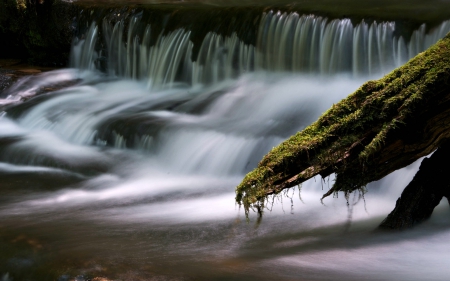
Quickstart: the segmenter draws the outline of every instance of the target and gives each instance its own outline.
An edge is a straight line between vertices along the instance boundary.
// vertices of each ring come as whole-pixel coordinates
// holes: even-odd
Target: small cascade
[[[234,33],[229,37],[225,37],[212,33],[208,33],[203,42],[200,49],[197,61],[193,64],[192,75],[192,80],[193,84],[214,83],[227,79],[233,78],[239,75],[253,70],[253,62],[255,49],[253,46],[244,44],[239,40],[236,33]]]
[[[123,40],[124,34],[124,24],[120,21],[113,26],[104,19],[103,26],[105,40],[107,48],[107,67],[108,74],[137,79],[148,79],[149,86],[158,87],[162,85],[170,85],[174,83],[177,72],[182,64],[186,64],[187,68],[191,68],[191,62],[190,57],[193,45],[189,40],[190,32],[180,29],[174,31],[166,35],[160,35],[157,39],[155,44],[150,47],[151,29],[150,25],[147,25],[140,41],[141,34],[137,34],[136,28],[139,24],[138,18],[134,17],[129,24],[126,41]]]
[[[231,78],[235,78],[244,73],[256,71],[297,72],[327,75],[342,73],[349,73],[355,76],[383,74],[402,64],[437,41],[450,31],[450,21],[445,21],[428,32],[425,23],[412,33],[408,42],[403,36],[395,36],[396,24],[392,22],[377,22],[367,23],[363,21],[354,26],[350,19],[341,19],[329,20],[323,17],[271,11],[262,15],[254,45],[244,43],[235,32],[227,37],[214,32],[208,32],[201,42],[198,53],[194,53],[194,44],[191,39],[191,31],[181,28],[168,32],[162,32],[155,37],[151,26],[142,22],[138,15],[130,18],[127,29],[123,20],[113,24],[104,18],[100,27],[94,22],[82,39],[75,40],[72,55],[72,67],[91,70],[104,68],[109,75],[148,81],[149,88],[171,87],[176,83],[185,83],[189,85],[212,84]],[[101,28],[103,39],[99,34]],[[101,48],[99,42],[104,42]]]
[[[398,37],[393,36],[396,26],[394,22],[374,22],[369,24],[364,21],[354,27],[350,19],[336,19],[330,21],[326,18],[311,15],[301,16],[296,13],[284,13],[271,11],[264,14],[260,24],[256,46],[255,68],[261,70],[305,72],[309,73],[332,74],[344,72],[349,72],[355,75],[385,73],[401,65],[414,56],[436,42],[450,31],[450,21],[446,21],[427,33],[425,23],[412,33],[410,41],[406,42],[402,36]]]
[[[101,68],[102,60],[106,60],[106,70],[109,75],[137,79],[148,79],[149,86],[155,86],[168,85],[172,84],[181,63],[187,64],[188,68],[192,68],[192,63],[190,59],[193,45],[189,40],[190,33],[180,29],[172,32],[166,35],[160,35],[154,45],[150,46],[151,27],[147,24],[141,42],[135,28],[139,20],[136,17],[130,20],[127,39],[124,41],[124,23],[120,21],[113,25],[104,20],[102,26],[105,44],[105,48],[99,51],[96,42],[99,27],[93,22],[85,38],[76,40],[72,49],[71,66],[77,68],[87,70],[93,70]]]
[[[93,22],[84,39],[75,39],[71,59],[72,67],[88,70],[93,70],[101,68],[102,58],[106,59],[106,70],[109,75],[147,80],[149,88],[171,87],[176,82],[183,82],[191,85],[216,83],[231,78],[235,78],[239,75],[253,69],[254,46],[242,43],[234,32],[229,38],[211,32],[207,34],[201,45],[197,60],[192,62],[193,48],[193,43],[189,40],[191,32],[183,29],[178,29],[166,34],[159,34],[155,43],[151,45],[151,26],[147,24],[142,35],[138,33],[140,23],[138,17],[134,17],[130,20],[125,40],[124,23],[120,21],[112,25],[103,19],[102,27],[106,49],[99,52],[96,45],[99,27]]]
[[[81,38],[75,38],[72,48],[70,58],[70,63],[72,67],[85,70],[94,70],[97,68],[95,63],[98,59],[98,55],[96,50],[96,46],[98,35],[98,28],[96,24],[92,23],[87,33]]]

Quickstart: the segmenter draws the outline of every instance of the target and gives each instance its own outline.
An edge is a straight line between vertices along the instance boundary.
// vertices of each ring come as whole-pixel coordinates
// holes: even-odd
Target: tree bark
[[[363,189],[367,183],[380,179],[392,172],[408,165],[416,160],[433,152],[450,137],[450,35],[448,35],[426,51],[421,53],[404,65],[377,81],[368,81],[355,92],[328,110],[314,123],[276,147],[263,158],[256,169],[249,173],[236,189],[236,201],[243,205],[247,213],[249,209],[254,207],[259,210],[264,206],[266,197],[299,184],[317,175],[325,177],[335,172],[336,180],[332,188],[322,198],[341,191],[347,194],[358,189]]]
[[[399,230],[411,227],[428,219],[431,215],[434,209],[440,202],[444,195],[448,200],[450,193],[450,183],[448,176],[450,173],[450,166],[448,162],[450,158],[450,144],[447,143],[436,150],[432,156],[423,160],[418,171],[413,179],[402,192],[401,197],[397,200],[395,208],[379,226],[383,229],[394,229]]]

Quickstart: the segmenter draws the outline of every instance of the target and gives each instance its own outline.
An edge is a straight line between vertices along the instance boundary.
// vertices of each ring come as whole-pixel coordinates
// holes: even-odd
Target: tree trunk
[[[383,229],[402,229],[409,228],[429,218],[436,207],[444,196],[449,198],[450,192],[450,183],[448,177],[450,173],[450,166],[448,162],[450,158],[450,144],[447,143],[439,148],[430,158],[425,158],[422,162],[419,170],[413,179],[402,192],[401,197],[397,200],[395,208],[379,226]]]
[[[367,82],[355,92],[328,110],[314,123],[276,147],[263,158],[256,169],[249,173],[236,189],[236,201],[243,205],[247,213],[250,208],[254,207],[259,210],[263,208],[267,196],[297,185],[317,175],[325,177],[335,172],[336,180],[332,188],[322,198],[341,191],[347,194],[358,189],[363,189],[367,183],[380,179],[392,172],[408,165],[416,160],[433,152],[450,137],[450,35],[448,35],[424,52],[418,55],[403,66],[395,70],[380,80]]]

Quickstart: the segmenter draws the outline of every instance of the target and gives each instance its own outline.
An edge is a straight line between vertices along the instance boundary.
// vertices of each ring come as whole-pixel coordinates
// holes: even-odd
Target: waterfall
[[[151,42],[152,27],[147,23],[145,28],[138,28],[144,24],[137,15],[129,20],[126,33],[123,20],[113,25],[104,18],[101,25],[105,47],[99,50],[97,45],[99,26],[94,22],[83,37],[75,40],[72,53],[71,63],[73,67],[92,70],[100,67],[102,58],[106,57],[106,70],[109,75],[147,80],[149,88],[171,87],[176,83],[186,83],[190,85],[212,84],[250,72],[257,71],[296,72],[329,75],[340,73],[349,73],[355,76],[368,74],[373,75],[386,73],[402,64],[437,41],[450,31],[450,21],[445,21],[428,32],[425,23],[413,31],[408,41],[402,36],[395,36],[396,26],[395,22],[373,22],[369,24],[363,20],[358,25],[353,25],[350,19],[337,19],[331,20],[318,16],[276,12],[270,11],[262,15],[257,32],[255,45],[246,44],[234,33],[227,37],[210,31],[200,43],[200,47],[195,60],[193,50],[194,44],[190,39],[191,31],[183,29],[177,29],[167,33],[161,32],[155,42]]]
[[[418,24],[416,30],[404,30],[401,22],[337,19],[287,12],[253,9],[248,13],[225,10],[184,10],[180,18],[178,1],[171,1],[172,9],[152,11],[126,8],[114,9],[86,10],[77,22],[79,36],[73,40],[70,69],[58,69],[20,78],[0,95],[0,280],[318,280],[416,280],[447,280],[450,272],[447,262],[450,249],[448,205],[441,204],[429,221],[412,230],[393,234],[373,231],[395,206],[395,201],[419,168],[420,160],[367,186],[368,193],[362,198],[355,196],[320,199],[333,183],[334,175],[324,180],[319,176],[269,199],[262,221],[251,213],[248,224],[243,210],[235,204],[235,187],[274,146],[316,121],[328,109],[356,90],[367,80],[383,75],[431,45],[450,31],[450,20],[432,27]]]
[[[355,75],[385,73],[401,65],[414,56],[423,51],[436,42],[450,31],[450,21],[445,21],[427,33],[425,23],[418,29],[412,32],[411,39],[407,43],[402,36],[394,36],[396,26],[394,22],[379,22],[367,23],[363,20],[354,27],[350,19],[339,19],[329,20],[325,18],[312,15],[300,15],[296,13],[284,13],[271,11],[263,15],[258,32],[258,38],[256,44],[255,69],[259,70],[280,71],[289,71],[309,73],[332,74],[346,72]]]

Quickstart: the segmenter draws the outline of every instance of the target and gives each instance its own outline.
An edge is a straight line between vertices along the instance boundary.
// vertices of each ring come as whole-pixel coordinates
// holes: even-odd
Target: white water
[[[300,71],[309,73],[332,74],[343,72],[349,72],[356,76],[367,74],[387,73],[394,68],[402,65],[418,53],[423,51],[436,42],[450,31],[450,21],[445,21],[426,34],[425,24],[413,32],[408,42],[401,36],[393,36],[396,27],[394,22],[374,22],[369,24],[363,21],[354,26],[350,19],[330,20],[312,15],[308,16],[300,16],[296,13],[275,13],[271,11],[263,15],[258,34],[256,64],[258,69],[267,69],[281,71]]]
[[[450,32],[450,21],[445,21],[427,32],[425,23],[413,32],[409,39],[394,35],[396,28],[395,22],[373,22],[369,24],[363,21],[354,26],[349,19],[333,20],[312,15],[300,15],[296,13],[284,13],[271,11],[263,14],[256,37],[255,45],[248,45],[241,41],[234,32],[229,38],[211,32],[203,39],[197,59],[192,61],[193,44],[189,39],[191,32],[180,28],[167,34],[159,34],[156,43],[150,44],[151,26],[147,25],[143,34],[139,34],[137,27],[142,24],[137,16],[130,20],[125,41],[124,23],[120,21],[113,26],[104,19],[102,23],[103,33],[107,47],[106,54],[100,54],[96,47],[99,27],[94,23],[82,40],[75,45],[71,60],[72,64],[76,68],[93,70],[98,68],[99,56],[107,56],[107,71],[109,75],[146,80],[149,88],[171,87],[177,81],[194,85],[213,84],[227,79],[234,78],[246,73],[256,71],[299,72],[325,75],[348,73],[354,76],[386,74],[394,68],[400,66]]]
[[[106,75],[95,71],[95,53],[92,48],[97,27],[93,25],[83,44],[75,46],[75,57],[81,58],[80,68],[49,72],[23,80],[2,95],[4,103],[16,103],[0,116],[0,174],[4,180],[1,184],[0,232],[12,236],[5,245],[20,245],[23,236],[31,252],[17,252],[1,257],[0,275],[15,272],[46,280],[33,269],[40,266],[56,269],[62,274],[71,267],[71,273],[131,280],[224,280],[446,280],[450,269],[445,253],[449,250],[448,206],[441,204],[430,221],[411,231],[392,235],[372,232],[393,208],[396,200],[417,169],[419,161],[369,186],[364,202],[356,203],[356,197],[350,199],[350,211],[344,198],[327,198],[322,206],[319,199],[332,183],[334,179],[313,179],[304,184],[300,193],[293,188],[274,200],[273,207],[265,212],[262,222],[256,227],[256,214],[251,214],[247,225],[243,212],[234,202],[234,188],[271,148],[317,119],[320,114],[361,85],[369,76],[354,76],[350,73],[330,76],[255,70],[235,78],[220,64],[201,65],[201,60],[212,62],[221,43],[239,47],[239,54],[253,47],[239,45],[235,37],[225,39],[213,34],[208,35],[200,53],[206,56],[186,71],[194,83],[176,83],[174,70],[185,57],[192,47],[185,31],[176,31],[151,48],[134,43],[131,36],[126,44],[110,45],[117,53]],[[270,70],[286,70],[287,65],[264,66],[281,60],[255,53],[255,64]],[[37,95],[42,87],[74,80],[74,85],[19,103],[24,99]],[[282,21],[309,20],[293,15],[269,15],[271,29]],[[106,31],[112,41],[120,39],[121,23]],[[143,64],[136,63],[134,52],[149,54]],[[327,27],[337,29],[348,24],[345,20]],[[149,79],[142,78],[143,73],[152,73]],[[362,24],[359,28],[377,30]],[[242,59],[242,69],[249,65]],[[287,33],[278,31],[269,36]],[[282,54],[281,49],[270,54]]]
[[[137,276],[151,274],[177,279],[167,263],[157,258],[160,253],[176,260],[183,276],[197,276],[205,281],[219,277],[286,280],[295,276],[309,280],[325,280],[337,274],[339,280],[357,280],[363,276],[368,280],[390,280],[393,275],[398,280],[423,280],[426,276],[418,262],[434,273],[434,280],[445,280],[445,267],[438,263],[437,248],[448,247],[444,242],[450,234],[440,226],[446,215],[441,210],[432,220],[416,230],[398,237],[370,234],[392,208],[402,189],[412,177],[417,167],[398,172],[377,185],[371,185],[365,199],[367,212],[362,201],[353,207],[351,225],[347,221],[349,215],[345,199],[328,198],[322,206],[319,199],[330,183],[315,179],[303,185],[300,202],[297,191],[289,191],[285,197],[276,198],[271,212],[267,211],[260,226],[255,228],[256,215],[251,215],[251,224],[246,224],[243,212],[234,204],[234,187],[269,149],[316,119],[325,109],[357,88],[363,81],[346,77],[322,78],[264,73],[249,75],[204,88],[173,88],[169,90],[148,91],[145,83],[131,80],[106,80],[97,74],[67,70],[74,80],[85,75],[91,80],[56,92],[44,100],[27,109],[21,109],[21,116],[12,120],[6,115],[0,119],[0,139],[15,138],[0,155],[0,172],[11,176],[37,178],[38,183],[44,177],[53,179],[43,187],[17,186],[18,190],[29,189],[24,195],[8,197],[0,209],[2,226],[13,230],[23,224],[40,238],[47,229],[58,229],[63,249],[70,255],[72,248],[86,245],[87,249],[71,254],[102,266],[123,264],[117,255],[134,259],[130,266],[107,274],[124,277],[124,270],[130,271]],[[118,253],[99,246],[105,239],[111,243],[122,243],[127,246]],[[99,132],[113,120],[124,120],[128,125],[112,128],[100,138]],[[142,269],[146,262],[155,262],[168,269],[160,271]],[[228,263],[245,266],[246,270],[231,270]],[[79,227],[90,237],[88,241],[76,233]],[[408,258],[418,253],[433,257],[428,259]],[[78,269],[80,273],[97,271],[81,265]],[[155,235],[156,249],[144,233]],[[68,183],[58,182],[61,178],[69,178]],[[127,233],[138,235],[130,240]],[[103,254],[92,254],[92,248]],[[56,242],[47,241],[48,248]],[[266,268],[278,268],[267,273]],[[45,84],[45,76],[39,82]],[[95,230],[99,226],[105,230]]]

